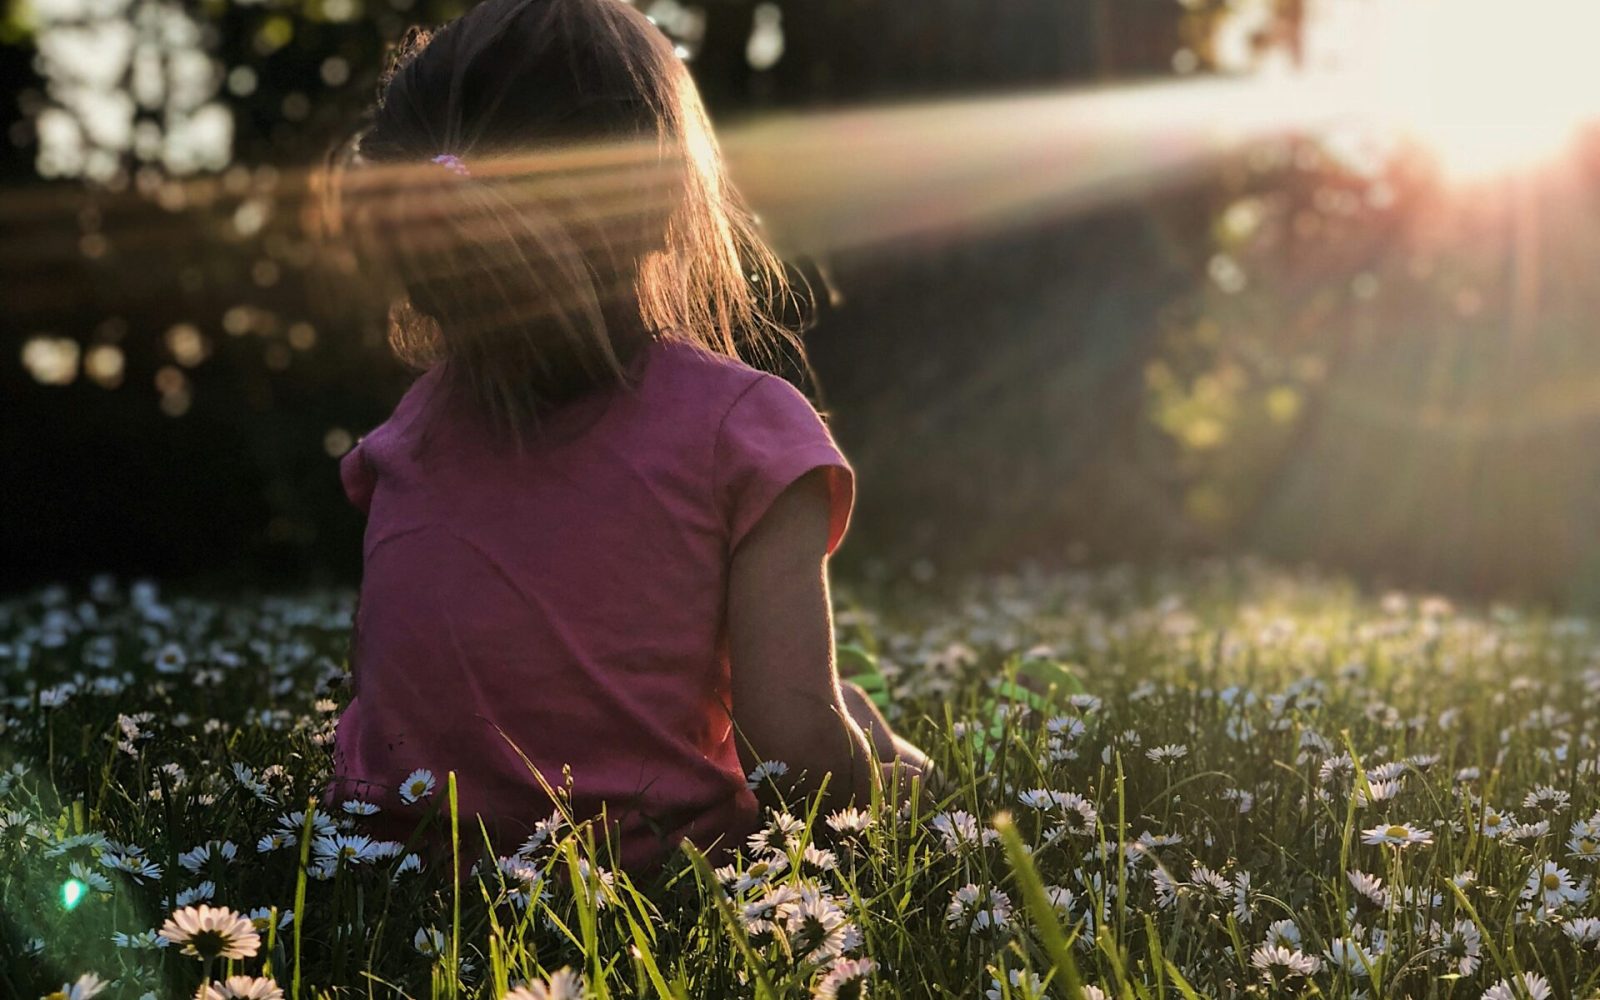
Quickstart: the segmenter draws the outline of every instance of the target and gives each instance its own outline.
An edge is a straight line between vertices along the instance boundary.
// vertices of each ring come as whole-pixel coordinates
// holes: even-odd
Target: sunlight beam
[[[813,252],[854,248],[917,236],[997,230],[1093,210],[1181,182],[1223,155],[1277,134],[1331,124],[1352,113],[1351,106],[1335,80],[1271,79],[1184,81],[879,107],[769,118],[726,130],[723,145],[736,181],[788,249]]]
[[[886,245],[905,238],[987,232],[1064,217],[1142,196],[1192,177],[1218,158],[1275,135],[1314,129],[1350,115],[1351,108],[1336,80],[1276,79],[1192,80],[913,103],[763,117],[721,128],[721,143],[735,181],[785,253],[813,253]],[[511,174],[526,182],[515,197],[536,202],[543,191],[582,192],[589,203],[619,217],[646,210],[651,185],[641,183],[639,148],[611,146],[530,154],[476,167],[486,176]],[[36,266],[76,255],[76,240],[40,240],[77,201],[61,189],[0,191],[0,262]],[[182,213],[143,215],[137,228],[119,228],[114,199],[104,203],[105,229],[120,252],[154,252],[188,240],[192,221]],[[298,211],[297,199],[315,197],[315,170],[280,173],[275,185],[277,213]],[[217,177],[168,181],[183,188],[179,202],[199,206],[237,200],[223,191]],[[404,185],[420,176],[434,181],[438,168],[430,163],[380,167],[363,183]]]

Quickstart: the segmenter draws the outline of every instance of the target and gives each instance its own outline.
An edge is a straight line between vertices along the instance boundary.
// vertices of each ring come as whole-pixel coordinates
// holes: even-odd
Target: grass
[[[0,603],[5,770],[0,782],[0,996],[30,998],[77,984],[79,996],[192,996],[205,978],[216,995],[482,997],[706,997],[1173,998],[1251,996],[1487,998],[1600,996],[1600,786],[1600,634],[1588,623],[1498,609],[1466,613],[1436,599],[1365,596],[1337,582],[1228,563],[1159,576],[1122,571],[994,578],[941,588],[873,587],[842,598],[840,636],[875,652],[895,694],[893,720],[935,755],[951,793],[940,803],[829,814],[804,801],[787,802],[737,864],[719,870],[691,851],[645,883],[607,869],[590,832],[561,822],[516,857],[485,858],[476,824],[448,808],[455,780],[441,773],[415,808],[454,831],[454,849],[429,857],[361,837],[359,815],[314,810],[326,773],[352,595],[336,593],[216,600],[100,581],[81,593],[55,587]],[[1069,663],[1089,691],[1032,713],[995,696],[1000,681],[1028,657]],[[206,902],[252,918],[234,959],[212,938],[193,938],[194,956],[156,934],[175,911]]]

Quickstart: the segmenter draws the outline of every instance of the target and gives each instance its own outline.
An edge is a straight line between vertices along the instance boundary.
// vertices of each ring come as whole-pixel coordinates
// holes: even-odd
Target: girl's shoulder
[[[440,362],[421,372],[402,395],[388,418],[370,432],[365,438],[403,438],[418,421],[438,391],[443,377],[444,364]]]
[[[707,420],[714,435],[720,439],[745,424],[802,439],[826,439],[832,447],[824,419],[804,393],[784,377],[758,369],[734,357],[716,353],[693,344],[667,340],[652,345],[652,356],[643,379],[646,396],[677,409],[687,424],[703,426]]]
[[[783,382],[778,377],[761,371],[736,358],[711,351],[691,343],[666,339],[654,342],[643,381],[678,398],[689,400],[708,409],[724,411],[753,387],[769,381]]]
[[[716,352],[688,341],[664,338],[653,342],[651,364],[659,363],[689,377],[701,379],[713,384],[746,385],[765,374],[737,358]]]
[[[389,417],[359,438],[355,445],[343,458],[341,465],[347,476],[353,474],[348,470],[366,468],[404,450],[404,442],[413,441],[420,430],[421,417],[438,390],[442,374],[442,364],[436,364],[418,375],[402,395]]]

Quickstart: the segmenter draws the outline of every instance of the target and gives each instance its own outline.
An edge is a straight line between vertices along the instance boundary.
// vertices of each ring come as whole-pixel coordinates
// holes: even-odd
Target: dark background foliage
[[[1492,202],[1430,226],[1429,186],[1401,168],[1354,176],[1307,137],[1285,134],[1178,187],[1152,188],[1118,207],[793,261],[819,291],[810,345],[821,399],[861,477],[860,503],[843,569],[926,561],[944,567],[1177,556],[1237,549],[1330,562],[1379,580],[1587,602],[1598,580],[1593,413],[1580,405],[1558,420],[1529,419],[1525,404],[1589,392],[1575,377],[1600,363],[1584,337],[1581,268],[1547,283],[1538,329],[1502,364],[1514,272],[1470,237],[1512,224]],[[317,249],[307,225],[305,175],[371,96],[385,46],[409,23],[445,20],[460,4],[358,5],[332,19],[329,3],[215,4],[196,15],[221,67],[250,67],[253,86],[222,90],[235,122],[232,165],[177,185],[133,156],[109,183],[36,177],[33,121],[48,99],[29,22],[13,8],[0,54],[9,150],[0,223],[1,581],[6,587],[104,570],[263,584],[354,576],[362,525],[339,495],[334,456],[385,416],[409,377],[382,349],[381,315]],[[719,124],[774,111],[1159,79],[1217,68],[1209,38],[1227,3],[1156,0],[927,0],[783,0],[784,56],[768,70],[753,69],[746,55],[757,4],[707,1],[690,63]],[[123,352],[120,377],[44,385],[17,359],[42,334]],[[1297,54],[1300,4],[1280,0],[1249,44]],[[1229,266],[1251,274],[1249,288],[1230,287]]]

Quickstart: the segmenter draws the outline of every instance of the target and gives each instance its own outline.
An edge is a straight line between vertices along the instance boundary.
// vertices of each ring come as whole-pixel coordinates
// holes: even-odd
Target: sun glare
[[[1381,24],[1369,52],[1375,59],[1370,100],[1377,114],[1404,134],[1430,147],[1447,173],[1462,180],[1489,177],[1546,163],[1563,153],[1581,127],[1600,118],[1600,82],[1592,70],[1600,31],[1600,2],[1585,0],[1386,0],[1377,7]]]

